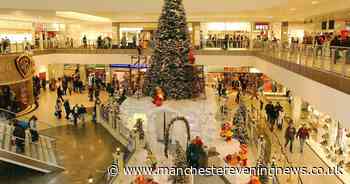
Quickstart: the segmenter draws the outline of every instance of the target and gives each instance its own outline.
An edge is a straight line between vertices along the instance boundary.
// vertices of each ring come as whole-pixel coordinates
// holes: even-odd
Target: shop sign
[[[255,23],[255,30],[269,30],[269,23]]]
[[[27,78],[29,76],[33,73],[34,65],[34,63],[32,59],[28,55],[24,54],[19,56],[15,59],[15,63],[17,70],[23,78]]]

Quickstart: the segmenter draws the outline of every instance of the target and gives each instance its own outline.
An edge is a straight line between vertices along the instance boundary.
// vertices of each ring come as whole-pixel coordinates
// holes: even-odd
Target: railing
[[[52,152],[55,156],[55,160],[58,165],[62,165],[63,161],[59,159],[62,154],[57,148],[57,138],[53,137],[49,135],[46,135],[41,132],[38,132],[39,136],[39,141],[37,142],[33,142],[29,140],[31,136],[28,131],[26,133],[27,139],[16,137],[12,135],[13,131],[5,132],[1,132],[0,130],[0,138],[4,138],[6,134],[12,140],[18,139],[19,140],[24,140],[26,144],[30,145],[25,147],[27,148],[25,149],[29,149],[29,152],[24,155],[35,158],[34,157],[32,150],[32,149],[36,148],[34,149],[42,150],[42,152],[47,151],[47,153],[51,153]],[[24,123],[28,123],[28,119],[21,118],[17,119],[16,114],[16,113],[0,108],[0,123],[7,125],[13,126],[13,120],[16,119],[20,122]],[[53,126],[45,122],[38,120],[37,121],[37,128],[44,129],[54,128],[53,127]],[[40,142],[40,137],[41,137],[47,142]],[[2,142],[1,143],[2,149],[3,147],[3,142]],[[27,124],[25,128],[26,129],[28,129]],[[0,140],[3,141],[5,140],[3,139]]]
[[[25,130],[25,138],[17,137],[13,135],[14,128],[12,124],[9,124],[4,122],[0,122],[1,123],[0,136],[1,138],[0,143],[1,149],[18,154],[29,157],[44,162],[55,165],[62,166],[64,162],[60,158],[61,153],[57,150],[55,141],[56,140],[39,134],[38,141],[34,142],[31,141],[31,133]],[[19,151],[21,146],[17,145],[23,143],[24,152]]]
[[[256,44],[256,48],[262,48],[262,52],[265,55],[284,60],[288,62],[301,65],[323,71],[328,72],[334,73],[341,76],[350,77],[350,47],[326,46],[311,45],[299,44],[283,44],[275,42],[261,42]]]

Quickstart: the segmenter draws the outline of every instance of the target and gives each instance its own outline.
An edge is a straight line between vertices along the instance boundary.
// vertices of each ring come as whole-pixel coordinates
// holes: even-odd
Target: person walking
[[[283,108],[280,103],[281,102],[277,102],[277,103],[274,107],[274,114],[275,118],[274,116],[276,123],[277,121],[277,128],[281,130],[282,129],[282,125],[284,116],[284,112]]]
[[[64,101],[63,97],[61,96],[63,96],[63,92],[61,86],[58,86],[57,89],[57,98],[63,101]]]
[[[265,106],[265,110],[267,117],[267,121],[268,121],[270,125],[270,129],[273,130],[274,122],[274,112],[275,114],[274,110],[275,112],[274,106],[270,100],[269,103]]]
[[[61,103],[60,99],[57,99],[55,107],[55,114],[58,119],[61,119],[62,115],[62,101]]]
[[[307,127],[306,128],[306,124],[303,124],[301,128],[298,131],[296,137],[299,138],[300,144],[300,153],[303,153],[303,149],[306,139],[309,139],[309,131]]]
[[[86,48],[87,48],[87,39],[86,35],[84,35],[82,40],[83,42],[83,47]]]
[[[82,124],[85,125],[85,122],[87,111],[83,104],[81,104],[81,105],[78,110],[78,111],[80,118]]]
[[[296,129],[293,124],[292,119],[290,122],[289,120],[288,127],[285,131],[285,136],[286,142],[284,146],[286,148],[289,143],[289,149],[292,154],[293,150],[293,143],[296,133]]]
[[[37,120],[38,120],[36,116],[34,114],[29,120],[29,128],[31,136],[32,142],[37,142],[39,139],[39,135],[37,129]]]
[[[65,117],[68,121],[71,111],[69,100],[65,100],[63,105],[66,113],[66,117]]]
[[[73,119],[74,125],[77,125],[77,123],[79,116],[79,107],[77,104],[73,107],[72,112],[73,114],[73,118],[74,120]]]

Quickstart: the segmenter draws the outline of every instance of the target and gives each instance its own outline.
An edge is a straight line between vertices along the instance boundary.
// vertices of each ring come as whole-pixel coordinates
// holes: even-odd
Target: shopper
[[[36,116],[34,114],[29,120],[29,128],[31,136],[32,142],[37,142],[39,139],[39,137],[37,129],[37,120],[38,120]]]
[[[79,116],[82,124],[85,125],[85,122],[87,111],[83,104],[82,103],[78,110]]]
[[[238,90],[235,100],[235,101],[238,105],[240,102],[241,92],[242,91]]]
[[[57,88],[57,98],[63,101],[64,101],[63,96],[62,98],[63,94],[62,88],[63,87],[59,86]]]
[[[64,117],[68,120],[70,116],[71,110],[69,100],[65,100],[63,105],[66,113],[66,117]]]
[[[278,123],[277,124],[278,129],[280,129],[281,131],[282,127],[284,115],[284,111],[283,108],[280,103],[281,102],[277,102],[277,103],[274,107],[273,118],[276,120],[274,121]]]
[[[46,84],[47,86],[46,82],[47,83],[46,79],[42,79],[41,81],[41,85],[44,91],[46,91]]]
[[[288,128],[285,131],[285,136],[286,142],[284,147],[286,148],[289,143],[289,149],[292,154],[293,150],[293,143],[296,133],[296,129],[293,124],[292,120],[290,120],[288,124]]]
[[[265,106],[265,110],[267,118],[267,120],[270,124],[271,128],[272,127],[273,119],[274,110],[274,106],[270,100],[269,103]]]
[[[93,101],[93,98],[94,94],[93,96],[94,92],[93,86],[89,86],[88,89],[88,91],[89,101]]]
[[[87,38],[85,34],[83,38],[83,40],[82,38],[84,48],[87,48]]]
[[[306,124],[303,124],[301,128],[298,130],[297,135],[296,137],[299,138],[300,144],[300,153],[303,153],[303,149],[306,139],[309,139],[309,131],[307,127],[306,128]]]
[[[15,126],[13,133],[14,138],[16,147],[16,152],[19,153],[24,153],[25,151],[25,129],[23,127],[19,125],[18,120],[14,120],[14,128]]]
[[[281,130],[283,129],[283,126],[285,114],[284,110],[283,109],[280,111],[278,111],[277,126],[278,129]]]
[[[72,112],[73,114],[73,118],[74,120],[73,119],[74,125],[77,125],[77,123],[79,116],[79,107],[77,104],[73,107]]]
[[[62,115],[62,103],[59,98],[58,100],[57,98],[55,108],[55,114],[58,119],[61,119]]]

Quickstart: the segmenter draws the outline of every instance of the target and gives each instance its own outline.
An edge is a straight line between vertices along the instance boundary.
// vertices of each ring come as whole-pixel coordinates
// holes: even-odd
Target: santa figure
[[[165,96],[163,91],[160,87],[156,87],[155,91],[155,95],[153,99],[153,103],[157,106],[158,106],[158,107],[162,105],[164,100],[165,100]]]

